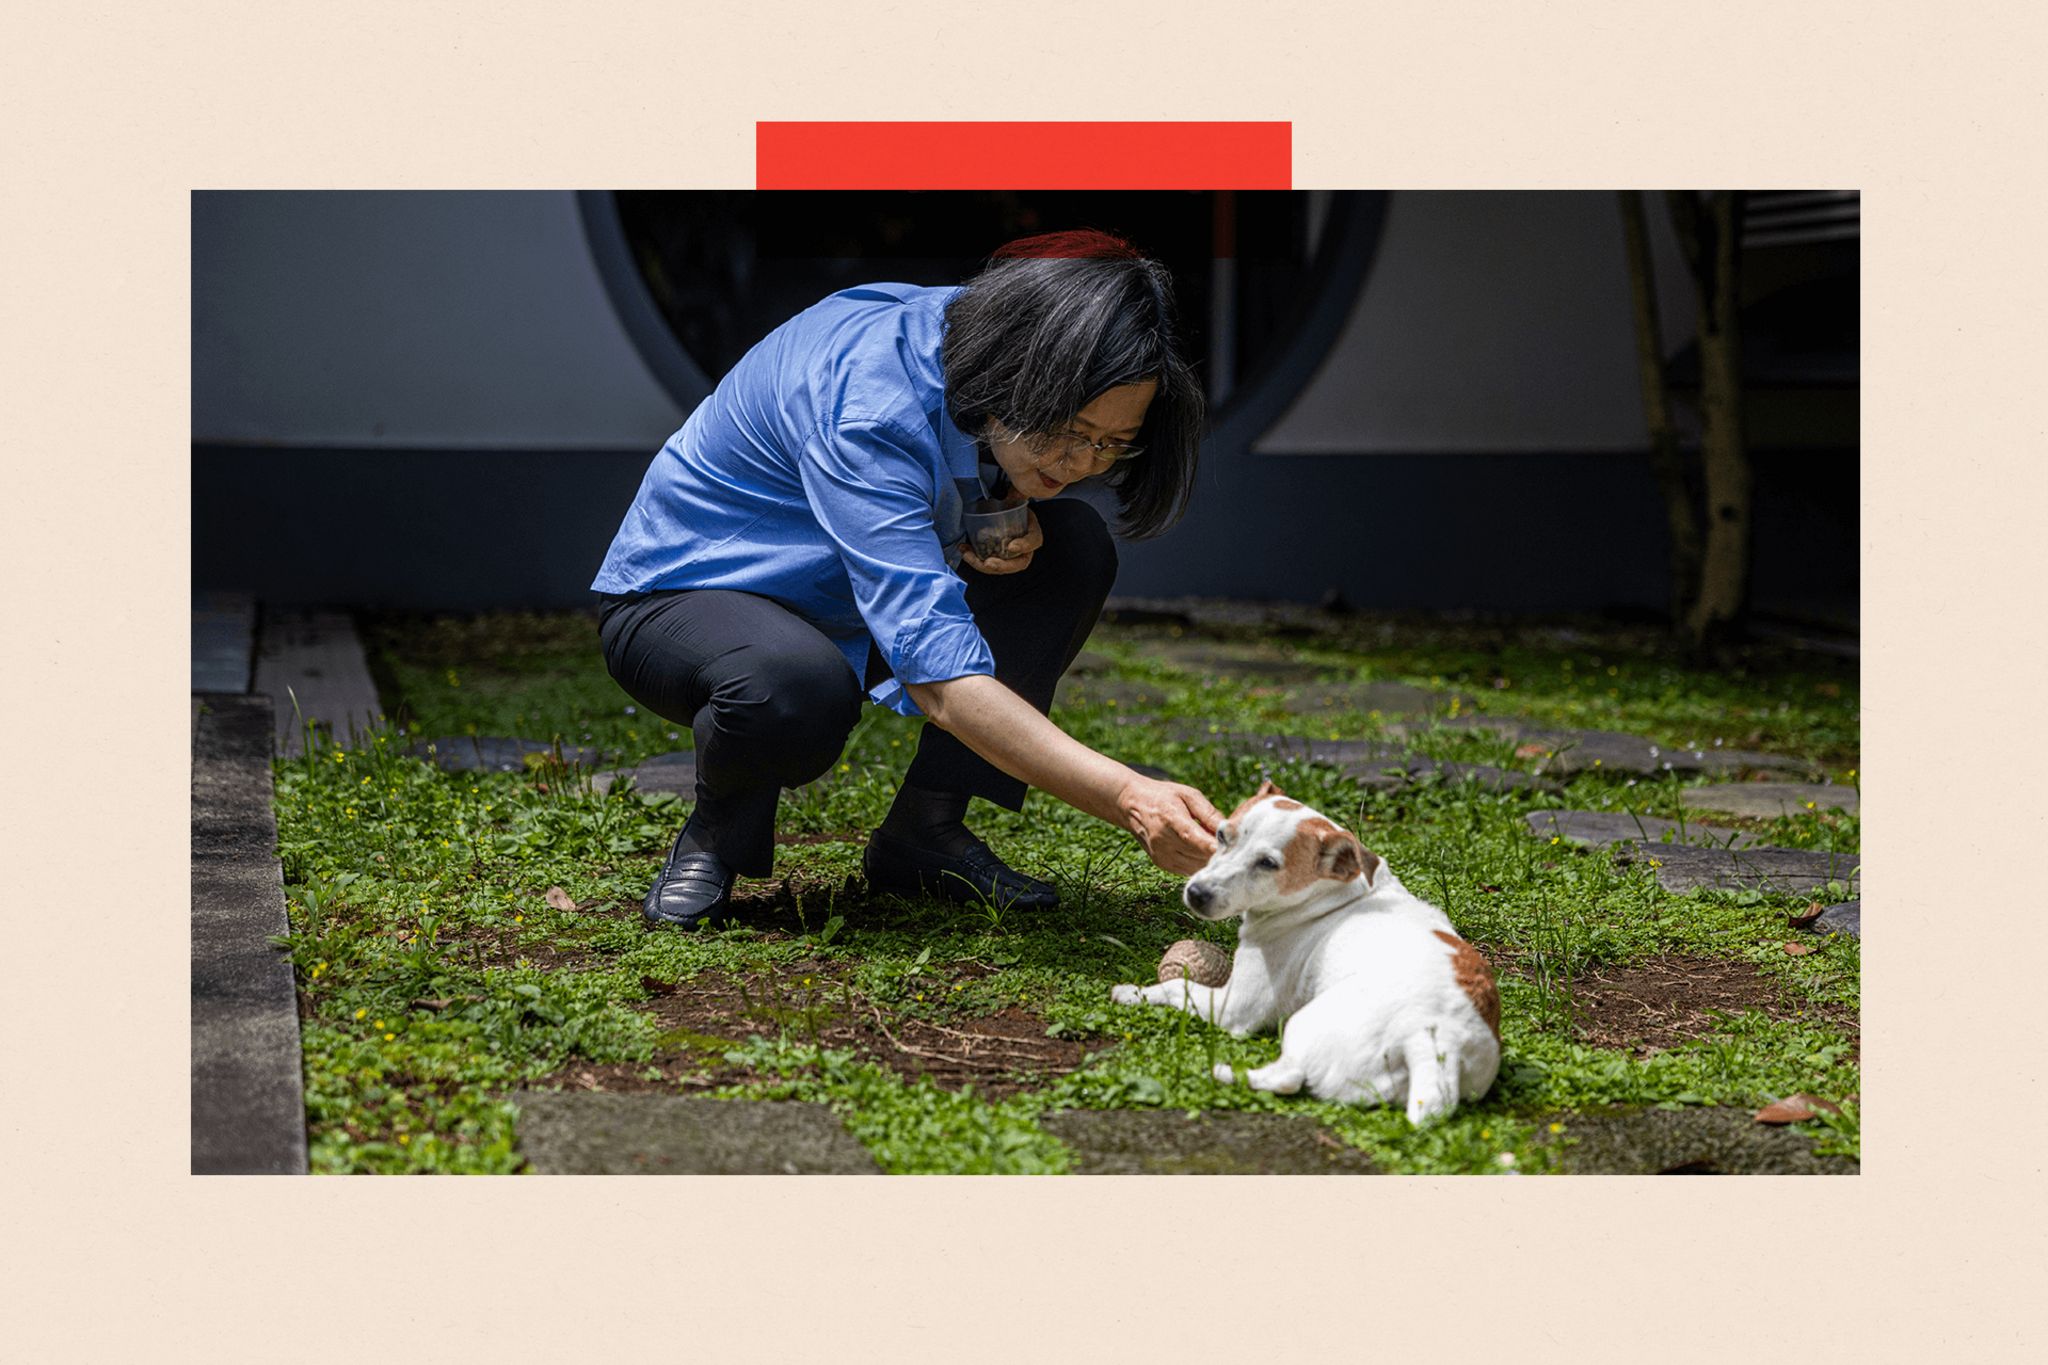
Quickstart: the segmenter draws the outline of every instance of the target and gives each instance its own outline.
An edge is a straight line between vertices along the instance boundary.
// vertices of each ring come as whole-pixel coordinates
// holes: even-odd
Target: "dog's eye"
[[[1260,857],[1256,862],[1259,867],[1270,870],[1278,870],[1282,865],[1281,859],[1276,855],[1269,853]]]

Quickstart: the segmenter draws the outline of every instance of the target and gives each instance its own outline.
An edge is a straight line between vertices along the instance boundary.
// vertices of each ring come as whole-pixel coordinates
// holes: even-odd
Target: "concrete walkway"
[[[192,598],[192,728],[191,1157],[193,1173],[305,1173],[307,1166],[301,1046],[293,965],[270,941],[288,931],[273,804],[272,756],[301,752],[307,719],[343,738],[366,727],[382,710],[350,617],[340,612],[261,608],[247,593],[201,593]]]
[[[272,698],[276,709],[275,730],[280,753],[290,757],[303,751],[304,720],[313,720],[343,741],[370,728],[381,709],[364,652],[348,614],[336,611],[265,607],[261,617],[253,689]]]
[[[191,1040],[191,1168],[194,1174],[305,1173],[307,1164],[300,1036],[291,960],[269,940],[288,931],[272,801],[272,706],[267,696],[212,693],[196,695],[199,709],[194,740],[192,794]]]

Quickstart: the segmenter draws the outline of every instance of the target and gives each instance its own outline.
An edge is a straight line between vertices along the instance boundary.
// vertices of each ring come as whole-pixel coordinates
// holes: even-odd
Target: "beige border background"
[[[447,4],[31,5],[0,56],[7,485],[4,506],[8,717],[4,1148],[3,1351],[17,1359],[596,1359],[623,1346],[748,1360],[1123,1357],[1146,1347],[1262,1357],[1430,1352],[1434,1358],[1722,1360],[1738,1356],[1990,1359],[2041,1347],[2039,1040],[2027,1017],[2043,935],[2032,882],[2043,817],[2005,778],[2028,760],[2038,693],[2042,491],[2040,186],[2021,174],[2048,121],[2035,6],[1714,3],[1107,5],[1046,0],[1022,10],[903,4],[853,19],[837,4],[672,5]],[[1843,1180],[1316,1181],[192,1180],[186,1166],[188,191],[224,187],[652,187],[749,185],[755,118],[1291,118],[1298,187],[1839,186],[1863,190],[1868,847],[1878,929],[1869,949],[1866,1174]]]

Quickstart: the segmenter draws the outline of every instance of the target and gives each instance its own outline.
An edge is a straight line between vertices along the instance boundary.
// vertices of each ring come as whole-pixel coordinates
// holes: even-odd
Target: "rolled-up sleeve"
[[[995,673],[993,657],[971,614],[962,580],[947,565],[935,526],[936,470],[917,454],[918,438],[887,419],[845,416],[820,424],[798,463],[805,495],[820,526],[835,545],[850,582],[855,605],[894,678],[871,693],[875,700],[905,715],[921,714],[900,685]]]

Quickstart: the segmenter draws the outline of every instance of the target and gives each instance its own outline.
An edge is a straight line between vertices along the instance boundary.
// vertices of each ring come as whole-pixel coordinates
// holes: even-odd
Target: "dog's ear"
[[[1385,865],[1383,860],[1369,850],[1365,850],[1361,844],[1359,852],[1361,863],[1360,873],[1364,880],[1368,892],[1376,890],[1381,877],[1381,873]]]
[[[1349,832],[1333,828],[1322,835],[1318,865],[1319,875],[1333,880],[1348,881],[1355,879],[1365,871],[1366,858],[1378,863]]]
[[[1284,796],[1285,794],[1269,778],[1264,780],[1259,788],[1254,794],[1251,800],[1259,800],[1271,796]]]
[[[1320,876],[1345,882],[1363,877],[1368,892],[1375,889],[1379,874],[1385,863],[1377,856],[1364,848],[1355,836],[1343,830],[1333,830],[1323,835],[1319,863]]]

